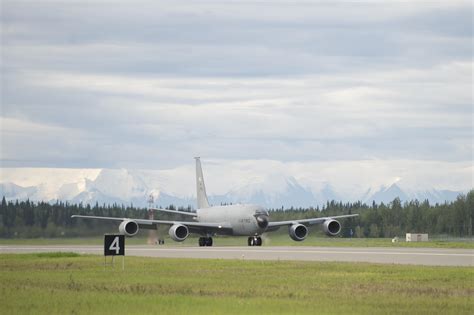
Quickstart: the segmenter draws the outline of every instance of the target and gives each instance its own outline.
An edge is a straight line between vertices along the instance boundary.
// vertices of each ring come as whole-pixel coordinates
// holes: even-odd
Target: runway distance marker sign
[[[104,256],[125,256],[125,236],[122,234],[105,234],[104,237]]]

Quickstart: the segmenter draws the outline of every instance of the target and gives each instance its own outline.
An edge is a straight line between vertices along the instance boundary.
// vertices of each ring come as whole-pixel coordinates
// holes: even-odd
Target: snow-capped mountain
[[[385,203],[393,200],[398,197],[402,200],[406,200],[410,199],[410,198],[407,193],[406,193],[395,183],[388,187],[382,186],[376,192],[371,195],[367,196],[365,201],[374,201],[377,203],[383,202]]]
[[[10,182],[6,183],[1,183],[0,186],[0,195],[5,196],[5,198],[10,200],[13,199],[18,199],[20,200],[29,198],[33,196],[34,196],[37,191],[37,187],[23,187]]]
[[[149,196],[153,194],[155,206],[195,206],[195,184],[192,166],[173,170],[156,171],[116,169],[79,170],[65,169],[2,169],[2,176],[0,186],[0,196],[5,196],[7,200],[40,200],[52,202],[59,200],[80,203],[132,204],[146,207]],[[345,181],[341,183],[328,181],[327,179],[315,180],[311,174],[293,176],[283,172],[268,172],[264,174],[257,174],[253,172],[241,173],[221,179],[214,170],[205,178],[211,204],[232,203],[256,203],[270,208],[319,206],[333,200],[346,202],[360,200],[367,203],[374,201],[388,203],[398,196],[402,201],[414,199],[423,200],[427,199],[433,203],[454,200],[462,191],[429,188],[415,190],[409,187],[404,187],[403,181],[398,178],[390,184],[385,184],[389,180],[366,187]]]
[[[228,202],[237,203],[242,202],[266,205],[267,207],[278,208],[285,206],[306,206],[315,205],[316,199],[311,190],[300,185],[294,177],[287,177],[280,175],[270,175],[252,183],[239,188],[234,189],[230,191],[222,197],[223,202]]]
[[[403,201],[416,199],[420,201],[428,200],[432,203],[442,203],[446,201],[454,201],[461,192],[462,191],[438,190],[433,189],[429,190],[424,190],[416,191],[404,190],[396,184],[393,184],[388,187],[383,186],[377,191],[372,195],[365,198],[360,199],[366,202],[370,202],[374,201],[378,203],[382,202],[387,203],[393,200],[398,197]]]

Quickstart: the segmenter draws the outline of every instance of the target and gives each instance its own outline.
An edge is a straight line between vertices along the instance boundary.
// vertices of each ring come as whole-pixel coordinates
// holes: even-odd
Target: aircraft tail
[[[206,192],[203,174],[200,159],[199,157],[195,157],[196,163],[196,176],[197,198],[197,205],[198,209],[211,207],[209,205],[209,204]]]

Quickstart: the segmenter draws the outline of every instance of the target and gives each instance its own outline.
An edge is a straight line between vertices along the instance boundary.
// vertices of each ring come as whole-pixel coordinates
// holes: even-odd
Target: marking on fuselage
[[[238,222],[241,223],[250,223],[253,221],[249,218],[242,218],[244,219],[239,219]]]

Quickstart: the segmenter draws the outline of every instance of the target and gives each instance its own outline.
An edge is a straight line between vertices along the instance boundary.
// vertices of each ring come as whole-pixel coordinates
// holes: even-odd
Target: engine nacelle
[[[295,241],[302,241],[306,238],[308,234],[308,230],[307,227],[302,224],[293,224],[289,229],[289,236]]]
[[[323,223],[323,231],[329,236],[334,236],[338,235],[341,231],[341,224],[336,220],[328,220]]]
[[[139,230],[139,226],[138,226],[137,222],[136,222],[132,220],[124,220],[119,226],[119,232],[129,237],[131,237],[137,234]]]
[[[179,224],[175,224],[169,228],[169,235],[174,241],[181,242],[185,240],[188,236],[189,235],[189,231],[187,227],[185,225]]]

